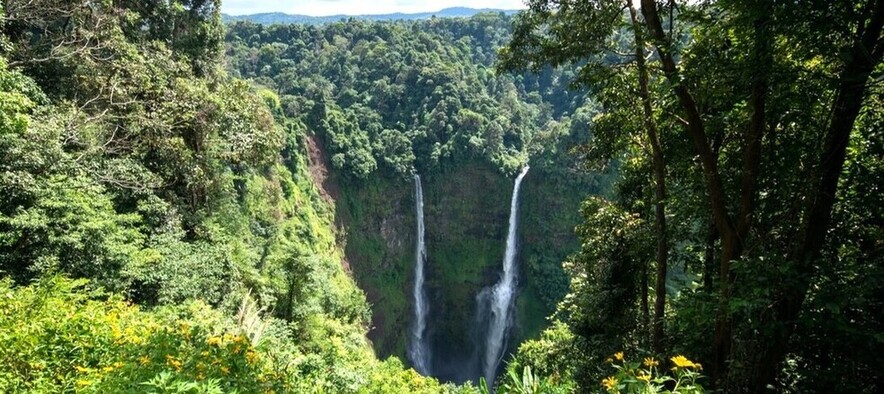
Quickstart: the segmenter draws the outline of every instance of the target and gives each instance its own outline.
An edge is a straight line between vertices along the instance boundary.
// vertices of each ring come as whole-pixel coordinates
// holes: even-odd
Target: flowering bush
[[[312,319],[310,337],[297,342],[285,324],[274,319],[270,325],[236,323],[230,318],[202,303],[143,310],[120,297],[89,289],[87,281],[46,276],[32,286],[14,287],[9,279],[0,280],[0,393],[312,393],[317,392],[416,393],[471,393],[476,390],[470,386],[441,385],[437,380],[421,376],[394,358],[381,362],[374,358],[360,329],[329,319]]]
[[[623,352],[617,352],[607,360],[617,372],[602,380],[601,385],[605,393],[654,394],[658,393],[677,394],[685,394],[704,393],[703,387],[696,382],[701,378],[702,365],[694,362],[681,355],[670,358],[672,367],[666,370],[665,364],[661,366],[659,361],[652,357],[647,357],[640,361],[628,361]]]
[[[75,281],[59,278],[46,278],[36,285],[14,289],[8,280],[0,283],[0,392],[282,392],[286,387],[247,337],[237,333],[232,325],[223,321],[219,313],[200,303],[175,312],[179,315],[143,311],[118,297],[85,290],[83,281]]]

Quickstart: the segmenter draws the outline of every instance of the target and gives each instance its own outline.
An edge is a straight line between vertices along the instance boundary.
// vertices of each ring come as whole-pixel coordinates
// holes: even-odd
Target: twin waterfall
[[[503,262],[503,271],[497,283],[482,290],[477,297],[478,309],[477,322],[484,335],[480,342],[478,366],[489,385],[493,384],[501,362],[505,355],[506,344],[511,327],[514,322],[514,300],[517,288],[517,267],[516,256],[518,248],[517,239],[519,190],[523,179],[529,170],[527,165],[516,178],[512,195],[505,254]],[[427,256],[425,245],[425,235],[422,186],[420,177],[414,174],[417,230],[416,239],[416,254],[413,295],[414,301],[414,321],[407,350],[409,358],[416,371],[424,375],[430,375],[431,353],[427,335],[428,302],[425,287],[425,267]]]
[[[423,207],[423,196],[420,175],[414,174],[415,190],[416,212],[417,231],[416,236],[416,255],[414,287],[413,292],[415,317],[408,349],[408,354],[416,371],[423,375],[429,375],[430,351],[425,335],[428,312],[428,303],[426,293],[424,288],[425,276],[424,270],[426,261],[425,234]]]
[[[493,287],[487,288],[480,294],[479,301],[487,300],[490,314],[482,364],[483,374],[489,385],[493,384],[499,364],[503,358],[507,336],[514,319],[514,299],[517,283],[517,272],[516,255],[517,249],[518,205],[520,185],[529,168],[525,166],[515,181],[511,202],[508,231],[505,255],[503,263],[503,275]]]

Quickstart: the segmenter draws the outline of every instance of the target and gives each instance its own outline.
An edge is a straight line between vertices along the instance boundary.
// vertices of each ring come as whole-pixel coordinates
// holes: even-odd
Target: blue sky
[[[268,12],[280,12],[318,16],[345,14],[351,15],[368,14],[381,14],[399,12],[409,13],[438,11],[445,8],[462,6],[476,8],[515,9],[525,8],[522,0],[435,0],[431,1],[411,0],[222,0],[222,11],[227,14],[238,15]]]

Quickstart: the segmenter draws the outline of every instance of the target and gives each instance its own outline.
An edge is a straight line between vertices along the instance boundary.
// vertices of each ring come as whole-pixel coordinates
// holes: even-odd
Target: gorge
[[[277,14],[222,18],[222,0],[0,0],[0,393],[332,393],[413,394],[568,393],[880,393],[882,388],[884,277],[884,206],[880,182],[884,175],[884,0],[792,2],[708,0],[576,1],[526,0],[520,12],[454,9],[437,14],[303,18]],[[309,0],[345,12],[357,12],[352,1]],[[357,2],[363,11],[379,11],[382,2]],[[304,2],[264,2],[303,10]],[[299,23],[262,25],[255,20]]]
[[[567,89],[569,70],[545,69],[541,74],[497,75],[493,72],[494,52],[508,38],[511,16],[487,12],[471,18],[381,23],[346,21],[317,26],[237,23],[228,26],[228,52],[233,72],[278,90],[282,112],[299,120],[294,126],[310,134],[311,166],[328,176],[319,181],[331,198],[350,270],[373,308],[368,336],[378,357],[398,356],[421,373],[456,382],[476,381],[492,367],[484,358],[506,359],[520,341],[537,336],[569,285],[560,262],[580,247],[572,230],[579,222],[579,205],[585,194],[609,193],[612,175],[585,172],[571,150],[588,139],[588,126],[596,107],[584,91]],[[510,323],[490,325],[476,317],[490,305],[477,305],[477,295],[505,279],[510,312],[487,313]],[[521,185],[519,230],[511,234],[508,227],[515,177]],[[509,257],[511,266],[520,266],[501,275],[509,237],[522,248]],[[530,158],[533,176],[517,177]],[[488,335],[494,336],[494,349],[484,349]]]

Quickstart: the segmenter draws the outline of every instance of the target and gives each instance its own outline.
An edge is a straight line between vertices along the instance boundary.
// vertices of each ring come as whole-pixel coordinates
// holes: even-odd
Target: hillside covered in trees
[[[407,370],[396,360],[380,362],[365,338],[370,312],[364,296],[346,272],[334,225],[333,208],[322,198],[308,173],[305,130],[285,116],[276,94],[228,75],[222,68],[224,30],[216,1],[171,2],[3,1],[0,70],[0,270],[3,274],[0,308],[0,392],[380,392],[457,390]]]
[[[585,90],[568,90],[574,71],[546,69],[540,74],[497,75],[493,68],[497,50],[510,37],[512,18],[502,13],[486,13],[467,19],[436,19],[428,21],[369,22],[353,20],[320,26],[237,23],[227,27],[228,56],[232,72],[278,92],[285,115],[301,121],[313,133],[331,175],[324,184],[336,202],[339,225],[347,230],[346,256],[359,285],[366,291],[373,310],[373,329],[369,334],[379,355],[405,357],[412,300],[408,299],[414,267],[414,204],[412,172],[422,176],[425,198],[431,314],[429,321],[438,376],[459,381],[478,378],[464,365],[477,364],[476,348],[481,344],[481,330],[476,323],[478,292],[495,280],[504,252],[512,175],[530,161],[532,175],[527,177],[519,232],[523,246],[519,258],[525,268],[512,349],[523,339],[536,336],[566,292],[568,279],[559,263],[579,246],[572,229],[579,223],[578,210],[584,195],[610,189],[610,176],[587,174],[572,150],[588,140],[587,125],[595,112]]]
[[[222,23],[221,0],[2,0],[0,11],[0,392],[553,393],[841,392],[872,393],[882,390],[884,277],[884,202],[880,191],[884,168],[884,106],[882,102],[884,0],[779,2],[775,1],[533,0],[517,15],[494,11],[469,17],[387,21],[353,19],[299,24]],[[488,350],[495,337],[501,352]]]

